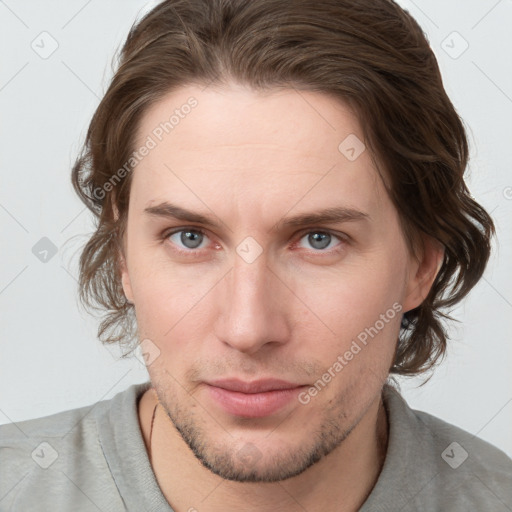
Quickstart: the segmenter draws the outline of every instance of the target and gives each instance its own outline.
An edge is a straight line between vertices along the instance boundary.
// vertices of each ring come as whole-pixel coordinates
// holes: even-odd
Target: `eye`
[[[202,229],[193,227],[183,228],[168,232],[163,235],[164,240],[170,242],[175,247],[175,251],[179,253],[200,254],[200,249],[204,249],[208,247],[209,238],[206,233]],[[299,240],[292,245],[308,249],[318,253],[333,253],[341,249],[345,245],[341,242],[348,242],[347,238],[340,234],[335,234],[325,230],[310,230],[303,233]],[[306,247],[304,244],[310,245]]]
[[[332,249],[340,245],[335,243],[336,241],[341,242],[345,241],[340,235],[336,235],[327,231],[316,230],[314,231],[310,231],[304,234],[300,239],[298,243],[301,247],[305,247],[301,243],[304,239],[315,251],[328,252],[324,249]]]
[[[179,248],[183,247],[188,250],[201,249],[201,245],[204,241],[208,239],[206,235],[202,230],[198,229],[189,229],[188,228],[174,231],[166,234],[165,238],[171,241],[175,245]]]

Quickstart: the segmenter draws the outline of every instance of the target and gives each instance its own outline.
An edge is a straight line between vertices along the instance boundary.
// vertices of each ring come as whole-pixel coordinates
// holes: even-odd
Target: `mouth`
[[[264,379],[256,381],[248,382],[237,379],[223,379],[206,383],[210,398],[225,412],[234,416],[250,418],[259,418],[269,416],[278,412],[295,400],[297,402],[300,391],[309,385],[298,384],[277,379]]]

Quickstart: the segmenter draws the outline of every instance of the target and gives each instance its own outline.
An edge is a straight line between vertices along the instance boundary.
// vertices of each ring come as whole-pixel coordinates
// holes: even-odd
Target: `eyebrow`
[[[168,202],[164,202],[154,206],[149,206],[144,209],[144,213],[145,213],[151,216],[159,217],[182,220],[182,221],[193,222],[215,228],[219,228],[220,224],[215,221],[211,218],[196,212],[191,211]]]
[[[351,208],[341,206],[328,208],[313,212],[305,213],[282,219],[275,224],[269,231],[273,232],[286,227],[298,227],[315,224],[330,223],[336,223],[360,221],[371,221],[371,216],[367,213]],[[179,220],[201,224],[209,227],[219,229],[221,225],[211,217],[195,212],[167,202],[163,202],[157,205],[149,206],[144,209],[144,213],[153,216]]]

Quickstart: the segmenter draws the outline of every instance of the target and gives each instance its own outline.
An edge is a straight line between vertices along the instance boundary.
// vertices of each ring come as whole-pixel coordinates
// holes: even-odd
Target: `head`
[[[177,429],[204,465],[225,478],[243,481],[276,481],[301,472],[338,446],[363,418],[390,374],[413,375],[429,370],[445,353],[447,309],[458,303],[480,279],[488,260],[494,227],[490,216],[472,198],[463,180],[469,153],[464,127],[445,92],[434,55],[417,23],[392,1],[271,1],[176,0],[162,2],[131,29],[112,81],[91,122],[83,150],[73,169],[73,186],[97,219],[97,229],[83,250],[80,262],[80,291],[85,305],[106,309],[98,334],[105,343],[121,343],[131,346],[148,339],[155,354],[147,368],[161,402]],[[250,418],[229,414],[211,399],[208,382],[232,377],[247,381],[275,377],[304,387],[294,404],[266,417]]]

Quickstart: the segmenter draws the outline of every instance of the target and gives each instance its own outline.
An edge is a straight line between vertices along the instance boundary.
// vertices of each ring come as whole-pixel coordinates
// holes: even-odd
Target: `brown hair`
[[[366,145],[382,178],[381,167],[387,177],[389,194],[399,214],[402,229],[410,250],[414,252],[419,232],[438,240],[445,248],[444,262],[423,304],[404,314],[391,373],[412,375],[430,369],[446,351],[447,334],[440,320],[453,318],[439,310],[456,305],[481,278],[490,254],[490,240],[495,231],[491,217],[472,197],[463,180],[468,158],[468,146],[464,127],[445,91],[437,63],[423,31],[410,15],[390,0],[165,0],[132,27],[117,62],[117,70],[89,126],[83,149],[73,168],[72,181],[76,192],[96,217],[96,230],[84,248],[80,258],[80,299],[87,308],[101,310],[104,315],[98,331],[99,338],[106,343],[130,344],[136,333],[132,304],[126,302],[120,280],[119,253],[126,224],[132,172],[122,172],[134,149],[134,140],[140,119],[147,109],[170,91],[189,84],[224,84],[231,80],[261,90],[292,88],[329,94],[351,106],[361,121]],[[120,181],[114,187],[112,177]],[[120,214],[114,215],[113,204]]]

